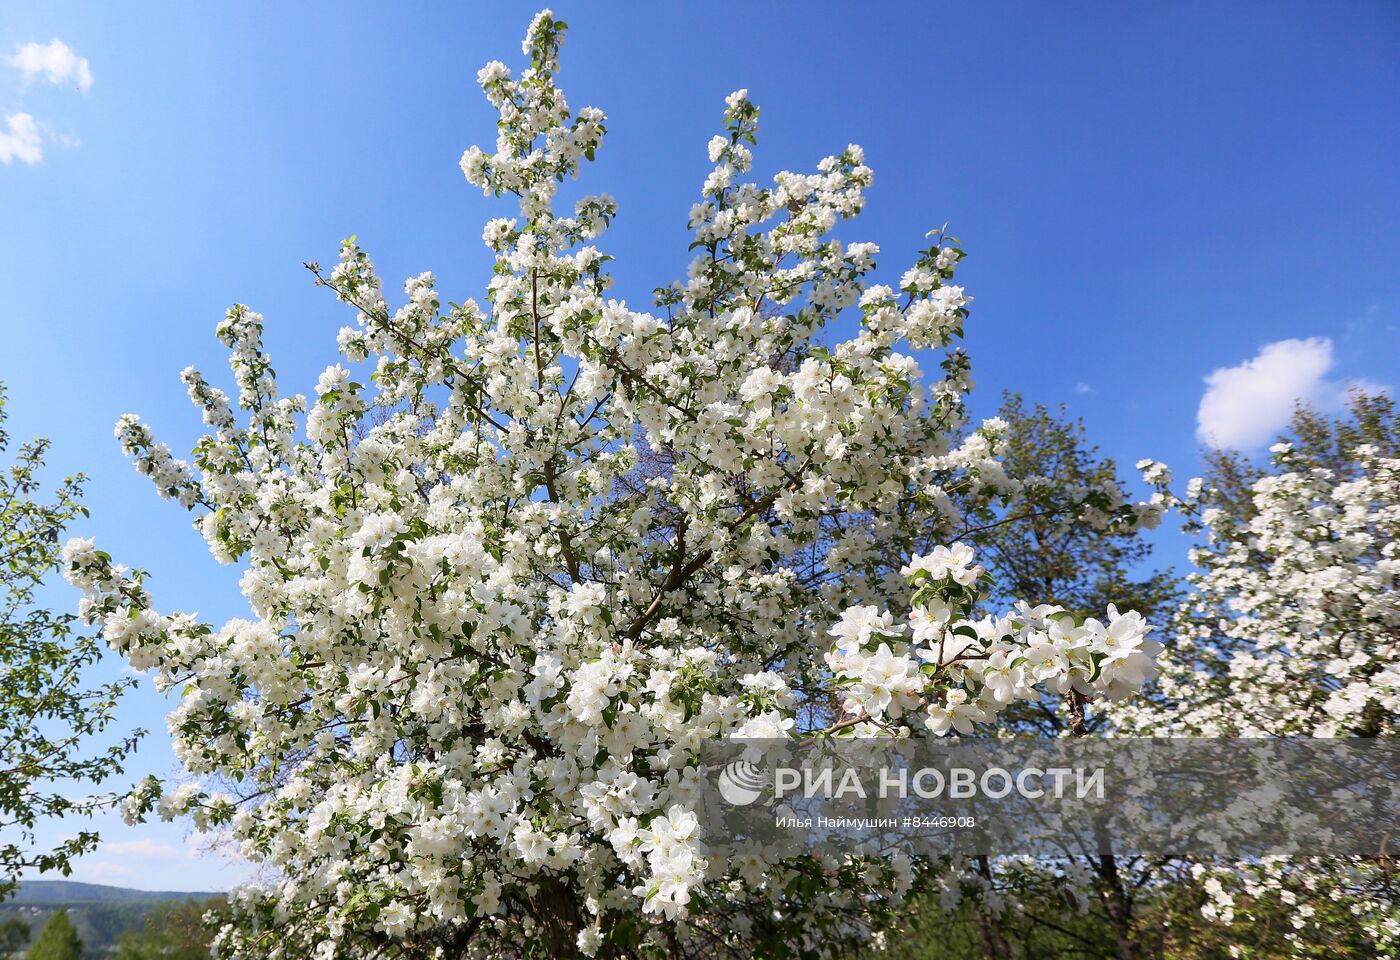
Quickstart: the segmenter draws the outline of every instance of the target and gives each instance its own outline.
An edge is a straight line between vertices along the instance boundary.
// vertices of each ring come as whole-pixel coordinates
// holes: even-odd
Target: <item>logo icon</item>
[[[736,806],[745,806],[758,800],[768,784],[768,778],[760,768],[746,760],[735,760],[721,769],[717,781],[718,790],[723,799]]]

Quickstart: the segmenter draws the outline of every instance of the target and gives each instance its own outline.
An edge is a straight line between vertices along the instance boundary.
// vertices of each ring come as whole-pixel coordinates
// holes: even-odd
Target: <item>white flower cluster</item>
[[[850,607],[830,633],[837,641],[825,660],[845,693],[844,711],[852,716],[851,729],[870,734],[918,708],[925,709],[924,723],[934,734],[973,733],[975,723],[990,721],[1015,700],[1038,700],[1042,690],[1092,699],[1122,700],[1155,675],[1160,644],[1146,637],[1150,628],[1138,613],[1121,614],[1110,605],[1107,624],[1093,618],[1081,619],[1058,606],[1021,603],[1009,615],[972,617],[979,598],[978,583],[985,576],[970,547],[959,543],[913,560],[900,571],[917,587],[907,622],[897,624],[892,614],[875,606]]]
[[[781,173],[770,188],[746,182],[759,111],[743,91],[730,96],[701,201],[691,213],[695,255],[685,279],[657,289],[656,314],[608,298],[607,258],[591,245],[617,211],[605,194],[554,213],[555,189],[601,146],[604,114],[571,109],[554,81],[565,24],[542,13],[524,42],[532,64],[519,77],[493,62],[477,78],[501,117],[495,151],[467,150],[461,168],[486,194],[515,196],[519,214],[490,221],[482,237],[498,258],[484,303],[443,304],[428,273],[407,281],[404,306],[390,308],[369,258],[351,239],[321,282],[359,313],[312,396],[280,397],[255,312],[237,305],[219,327],[238,389],[236,404],[192,370],[184,378],[212,431],[181,464],[133,417],[117,431],[139,468],[188,509],[218,561],[241,564],[251,618],[216,627],[153,609],[142,579],[83,542],[69,546],[69,578],[84,590],[83,612],[131,662],[184,694],[168,725],[188,774],[234,785],[226,793],[143,784],[128,813],[195,814],[197,825],[231,830],[247,856],[286,878],[274,889],[241,893],[223,953],[288,957],[568,955],[576,950],[669,955],[677,943],[708,955],[749,955],[760,937],[829,953],[909,888],[909,864],[834,858],[707,858],[695,813],[701,786],[694,757],[706,737],[812,735],[796,721],[802,708],[841,690],[855,721],[841,730],[872,733],[920,708],[935,731],[962,730],[1041,688],[1117,698],[1148,676],[1155,647],[1134,614],[1080,622],[1054,608],[1024,606],[1001,618],[972,618],[980,573],[966,547],[941,548],[899,570],[910,543],[949,541],[970,525],[952,502],[1021,503],[1074,520],[1135,525],[1152,512],[1109,485],[1058,499],[1001,471],[994,421],[957,446],[970,364],[956,348],[969,298],[950,282],[963,251],[940,234],[895,290],[865,284],[877,248],[836,240],[833,226],[859,212],[872,174],[854,145],[805,174]],[[904,346],[948,348],[941,379],[927,381]],[[848,308],[863,318],[852,339],[823,347],[820,332]]]
[[[1186,505],[1197,514],[1207,542],[1191,556],[1198,569],[1190,578],[1191,595],[1175,616],[1176,655],[1160,684],[1168,709],[1153,703],[1129,704],[1115,711],[1119,723],[1164,735],[1329,737],[1395,735],[1400,714],[1400,662],[1395,654],[1400,625],[1400,463],[1371,446],[1357,447],[1352,475],[1340,476],[1331,468],[1295,464],[1292,449],[1285,443],[1273,449],[1273,469],[1252,484],[1244,510],[1222,509],[1197,482]]]

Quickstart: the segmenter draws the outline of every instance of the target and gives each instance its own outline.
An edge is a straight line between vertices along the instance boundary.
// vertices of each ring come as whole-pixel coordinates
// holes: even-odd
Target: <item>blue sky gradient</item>
[[[966,342],[974,360],[976,414],[991,415],[1005,387],[1084,416],[1092,438],[1124,465],[1150,455],[1187,477],[1199,466],[1196,414],[1206,376],[1284,339],[1330,338],[1335,361],[1327,380],[1400,384],[1400,6],[1388,2],[1080,3],[886,5],[853,16],[847,3],[728,4],[560,3],[553,8],[571,24],[561,80],[572,105],[604,108],[611,132],[580,188],[617,197],[621,215],[599,246],[616,256],[617,296],[646,305],[651,288],[685,273],[688,210],[709,167],[704,151],[731,90],[746,86],[762,110],[756,174],[805,169],[851,142],[863,144],[876,176],[866,213],[842,234],[879,243],[884,277],[896,281],[929,230],[947,222],[971,254],[959,277],[975,298]],[[479,237],[485,219],[516,212],[464,183],[456,161],[467,145],[494,142],[494,114],[473,83],[477,68],[494,58],[520,68],[519,40],[534,8],[503,4],[72,3],[47,1],[0,6],[0,57],[26,42],[60,39],[92,64],[91,90],[26,78],[0,61],[0,114],[28,111],[46,130],[43,162],[0,164],[0,377],[9,387],[12,434],[52,436],[55,470],[88,472],[92,520],[81,529],[124,562],[150,570],[156,603],[218,621],[244,612],[234,568],[218,567],[180,509],[162,502],[121,456],[111,429],[120,413],[140,412],[178,453],[202,432],[177,376],[190,363],[224,384],[225,361],[212,329],[230,303],[246,302],[267,316],[266,339],[285,392],[309,393],[350,313],[310,282],[303,260],[334,261],[338,240],[356,233],[389,283],[431,268],[449,299],[482,298],[491,260]],[[148,888],[222,888],[244,868],[193,852],[181,824],[110,829],[108,846],[78,867],[76,878]],[[125,706],[123,721],[153,728],[130,772],[172,772],[161,699],[148,685]],[[1179,540],[1166,536],[1161,561],[1182,564]],[[61,584],[50,591],[56,605],[75,601]]]

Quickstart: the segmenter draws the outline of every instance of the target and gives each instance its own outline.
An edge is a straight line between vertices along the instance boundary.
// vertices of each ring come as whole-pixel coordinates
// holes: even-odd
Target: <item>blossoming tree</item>
[[[142,579],[81,540],[68,546],[69,578],[86,592],[82,611],[133,664],[184,693],[169,725],[190,780],[172,791],[152,780],[131,797],[130,816],[191,814],[201,828],[231,830],[245,854],[284,877],[276,888],[242,893],[220,949],[241,956],[820,956],[861,935],[908,889],[917,865],[826,857],[708,858],[696,816],[698,747],[707,737],[970,734],[1013,702],[1049,689],[1090,699],[1126,697],[1152,672],[1156,647],[1139,615],[1110,609],[1097,620],[1027,603],[995,616],[976,612],[985,574],[957,537],[977,522],[956,506],[970,496],[1102,525],[1155,523],[1161,503],[1129,504],[1112,481],[1068,492],[1006,476],[996,457],[1001,424],[991,421],[959,443],[970,361],[956,348],[970,300],[952,279],[964,252],[940,233],[894,287],[870,282],[877,246],[836,240],[832,228],[860,212],[873,176],[857,146],[763,186],[747,182],[759,111],[742,90],[729,97],[701,199],[690,211],[694,256],[686,279],[658,287],[652,312],[609,298],[608,258],[593,245],[617,212],[607,194],[580,196],[565,213],[557,193],[603,143],[604,113],[570,108],[556,83],[565,24],[545,12],[534,18],[523,46],[531,65],[517,77],[497,61],[477,76],[501,120],[494,150],[469,149],[460,162],[468,182],[516,206],[483,231],[497,261],[483,302],[443,303],[429,273],[408,280],[404,305],[390,306],[368,256],[352,240],[316,279],[357,312],[312,397],[282,395],[261,344],[262,317],[236,305],[218,327],[238,387],[235,400],[190,369],[183,377],[211,432],[181,462],[133,415],[118,423],[119,440],[163,496],[189,509],[217,560],[245,565],[242,587],[254,616],[217,627],[153,609]],[[860,319],[852,339],[825,343],[824,328],[847,311]],[[941,376],[926,381],[913,351],[942,350]],[[806,708],[835,702],[839,715],[815,730]]]
[[[1212,476],[1191,485],[1185,505],[1205,543],[1192,553],[1191,594],[1174,619],[1173,663],[1160,680],[1162,700],[1116,707],[1121,722],[1157,729],[1161,735],[1338,737],[1395,735],[1400,714],[1400,673],[1395,654],[1400,638],[1400,545],[1400,424],[1388,397],[1355,397],[1351,422],[1335,422],[1305,410],[1294,420],[1294,435],[1271,447],[1268,467],[1256,470],[1236,455],[1215,454]]]
[[[1302,408],[1262,468],[1231,452],[1215,451],[1206,479],[1193,481],[1182,506],[1202,543],[1194,552],[1189,594],[1172,620],[1173,645],[1154,696],[1111,706],[1111,718],[1125,733],[1158,736],[1257,737],[1394,737],[1400,715],[1400,456],[1400,418],[1389,396],[1354,394],[1349,416],[1335,419]],[[1198,880],[1208,895],[1206,916],[1236,927],[1246,945],[1275,917],[1286,918],[1283,948],[1301,956],[1362,950],[1393,957],[1400,944],[1400,912],[1393,890],[1393,865],[1383,857],[1374,861],[1275,858],[1217,869],[1197,865]]]

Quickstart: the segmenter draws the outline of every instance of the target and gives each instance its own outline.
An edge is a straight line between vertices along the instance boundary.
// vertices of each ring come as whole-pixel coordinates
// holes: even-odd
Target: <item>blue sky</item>
[[[887,5],[853,18],[846,3],[554,5],[571,26],[562,79],[572,104],[606,110],[611,133],[582,187],[615,195],[622,212],[602,245],[617,258],[618,294],[637,304],[686,267],[685,217],[708,167],[704,151],[731,90],[746,86],[763,110],[757,173],[803,168],[855,141],[877,173],[866,212],[847,235],[880,243],[887,275],[896,279],[929,229],[947,222],[972,255],[960,276],[976,299],[968,329],[980,415],[990,415],[1004,387],[1084,416],[1094,440],[1124,463],[1155,456],[1187,476],[1199,465],[1198,429],[1251,446],[1266,438],[1298,396],[1333,404],[1348,380],[1400,385],[1400,6],[1389,3],[1042,3]],[[464,183],[455,161],[469,144],[494,140],[494,116],[473,83],[477,67],[494,58],[519,67],[519,40],[533,7],[501,4],[79,4],[49,0],[0,6],[0,208],[0,378],[9,386],[12,433],[50,435],[56,469],[87,471],[93,519],[81,529],[126,562],[150,569],[157,603],[217,621],[243,612],[236,571],[216,565],[180,510],[162,502],[121,456],[110,431],[120,413],[138,411],[179,451],[201,432],[177,376],[191,362],[213,377],[226,368],[212,329],[228,304],[245,301],[267,316],[267,339],[285,390],[309,392],[350,315],[308,281],[303,260],[333,261],[339,239],[356,233],[391,282],[431,268],[450,298],[481,297],[491,261],[479,238],[483,220],[508,211]],[[76,878],[148,888],[210,889],[234,882],[244,868],[198,852],[176,824],[110,829],[105,847],[78,867]],[[148,687],[128,700],[122,721],[153,729],[130,772],[171,773],[161,698]],[[1163,561],[1180,563],[1177,540],[1165,537]],[[1207,376],[1214,394],[1198,424]]]

